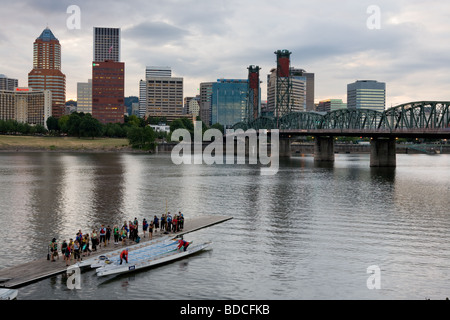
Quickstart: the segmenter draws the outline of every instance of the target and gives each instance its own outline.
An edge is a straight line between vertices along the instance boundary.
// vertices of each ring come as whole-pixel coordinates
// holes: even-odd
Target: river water
[[[126,220],[149,218],[165,212],[183,212],[186,219],[207,214],[233,216],[232,220],[186,235],[187,240],[214,242],[212,248],[197,255],[152,269],[114,278],[98,278],[92,270],[81,274],[81,290],[69,290],[63,274],[19,288],[19,299],[209,299],[266,300],[321,299],[444,299],[450,296],[450,155],[397,155],[397,168],[369,168],[369,155],[338,154],[333,165],[317,165],[310,155],[281,159],[277,175],[262,176],[257,165],[174,165],[169,155],[98,153],[0,153],[0,268],[7,267],[47,256],[47,242],[54,236],[61,240],[73,237],[79,229],[88,232],[101,224],[119,224]]]

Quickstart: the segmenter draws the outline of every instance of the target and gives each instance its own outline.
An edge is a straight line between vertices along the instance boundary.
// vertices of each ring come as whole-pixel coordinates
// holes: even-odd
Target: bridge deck
[[[20,265],[2,269],[0,271],[0,287],[7,288],[16,288],[22,286],[53,276],[63,273],[67,270],[64,260],[60,253],[60,258],[53,263],[45,258],[25,263]],[[220,223],[221,223],[231,219],[233,217],[209,215],[185,220],[184,231],[169,233],[172,235],[182,235]],[[122,244],[117,245],[111,244],[97,249],[97,252],[92,252],[89,258],[95,257],[120,248]],[[162,232],[159,231],[153,234],[153,240],[164,235]],[[127,239],[127,243],[123,246],[131,247],[137,244]],[[145,238],[141,237],[141,243],[151,240],[147,237]]]

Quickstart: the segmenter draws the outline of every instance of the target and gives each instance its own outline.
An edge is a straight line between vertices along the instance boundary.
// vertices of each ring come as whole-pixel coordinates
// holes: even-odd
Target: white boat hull
[[[124,247],[114,250],[102,255],[92,258],[87,259],[76,264],[80,268],[89,267],[93,268],[97,268],[103,265],[105,259],[114,259],[118,258],[121,252],[123,251]],[[151,249],[155,248],[174,239],[173,237],[163,237],[163,238],[152,240],[138,244],[136,244],[129,246],[125,246],[131,251],[150,248]]]
[[[179,251],[165,254],[157,256],[155,259],[150,259],[126,263],[124,261],[122,265],[118,264],[107,265],[96,270],[97,276],[116,275],[131,272],[165,263],[171,261],[183,258],[203,250],[209,247],[211,243],[205,243],[195,246],[189,246],[186,251]]]
[[[18,294],[18,290],[14,289],[0,289],[0,300],[12,300],[16,298]]]

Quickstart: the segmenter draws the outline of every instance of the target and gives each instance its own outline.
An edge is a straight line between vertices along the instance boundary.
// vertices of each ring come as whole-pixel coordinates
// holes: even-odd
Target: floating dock
[[[0,288],[17,288],[50,277],[66,272],[68,267],[65,264],[64,259],[60,252],[59,258],[54,262],[47,260],[46,257],[16,266],[0,269]],[[175,236],[179,236],[199,230],[217,224],[230,220],[233,217],[210,215],[184,220],[184,229],[179,232],[171,232],[168,234]],[[126,245],[118,244],[117,246],[111,243],[107,246],[97,247],[97,252],[91,252],[90,256],[84,258],[92,258],[116,250],[122,246],[130,248],[137,244],[127,239]],[[168,235],[159,231],[153,233],[153,239]],[[148,232],[146,238],[142,238],[142,229],[140,229],[140,243],[149,241]],[[76,264],[72,259],[71,265]]]

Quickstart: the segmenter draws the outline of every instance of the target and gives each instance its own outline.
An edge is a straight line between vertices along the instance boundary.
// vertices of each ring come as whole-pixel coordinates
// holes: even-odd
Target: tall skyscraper
[[[145,116],[147,105],[147,84],[146,80],[140,80],[139,85],[139,117],[144,118]]]
[[[18,81],[17,79],[9,78],[5,75],[4,74],[0,74],[0,90],[10,90],[10,91],[14,90],[14,88],[18,87]]]
[[[142,118],[146,116],[147,106],[147,78],[154,77],[171,77],[172,73],[171,72],[171,68],[169,67],[151,66],[147,66],[145,72],[145,80],[140,80],[139,87],[139,116]]]
[[[297,73],[292,71],[296,69],[291,68],[291,82],[292,86],[290,96],[290,108],[291,112],[302,112],[307,111],[306,103],[307,99],[307,80],[306,76],[301,76]],[[276,104],[277,76],[277,68],[270,69],[270,73],[267,78],[267,103],[266,112],[274,112]]]
[[[347,85],[347,107],[350,109],[369,109],[378,111],[382,112],[385,110],[386,96],[386,83],[378,82],[374,80],[359,80],[355,82]]]
[[[172,77],[170,67],[147,67],[145,85],[141,79],[140,85],[140,103],[145,104],[145,117],[154,117],[165,118],[169,121],[183,117],[183,77]]]
[[[214,83],[215,82],[202,82],[204,83],[200,83],[200,109],[199,114],[201,119],[206,125],[210,125],[211,123],[211,103],[212,87]]]
[[[65,100],[66,79],[64,74],[61,71],[61,46],[58,39],[53,34],[51,30],[47,27],[35,41],[33,45],[33,69],[28,75],[28,86],[35,90],[50,90],[52,94],[52,115],[57,118],[62,116],[64,112]]]
[[[315,87],[315,75],[316,74],[307,72],[303,69],[293,68],[291,68],[291,75],[295,78],[301,78],[305,83],[305,111],[314,111]]]
[[[107,60],[111,60],[115,62],[120,62],[120,28],[94,27],[93,32],[94,43],[93,48],[93,61],[100,62]]]
[[[123,123],[124,121],[125,108],[124,95],[124,63],[110,60],[98,62],[93,62],[92,67],[92,116],[104,124],[111,123]]]
[[[239,122],[246,120],[248,85],[248,79],[218,79],[217,82],[212,84],[211,107],[211,124],[215,124],[218,123],[225,126],[230,127]]]
[[[120,28],[93,27],[93,50],[94,60],[92,63],[92,116],[104,124],[111,123],[123,123],[125,113],[126,113],[124,88],[125,64],[120,61]]]
[[[92,114],[92,79],[89,79],[88,82],[81,82],[77,83],[77,112],[90,113]]]

